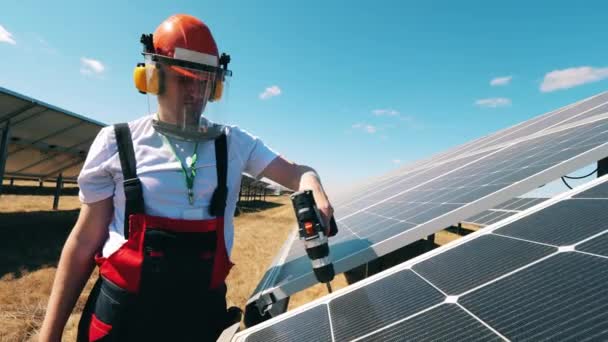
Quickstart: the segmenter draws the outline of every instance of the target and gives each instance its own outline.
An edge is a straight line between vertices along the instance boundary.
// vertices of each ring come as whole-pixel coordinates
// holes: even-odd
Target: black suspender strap
[[[114,127],[118,149],[124,181],[123,184],[126,201],[125,202],[124,231],[125,238],[128,239],[129,235],[129,216],[133,214],[144,213],[144,204],[142,187],[136,171],[136,162],[131,133],[128,124],[124,123],[114,125]]]
[[[213,194],[210,207],[210,214],[217,217],[224,216],[228,191],[227,184],[227,167],[228,161],[227,138],[225,133],[218,137],[215,141],[216,168],[217,172],[217,187]]]

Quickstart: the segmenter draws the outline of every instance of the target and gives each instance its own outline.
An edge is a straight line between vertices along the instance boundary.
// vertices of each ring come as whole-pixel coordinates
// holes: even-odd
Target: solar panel
[[[71,112],[11,91],[0,86],[0,131],[2,135],[1,141],[5,140],[4,148],[0,148],[0,177],[30,179],[55,180],[61,173],[64,181],[75,181],[83,163],[91,143],[104,124]]]
[[[351,191],[337,194],[337,205],[341,202],[341,198],[349,199],[354,194],[361,194],[368,190],[377,191],[384,186],[391,187],[391,182],[408,172],[425,168],[432,168],[437,165],[456,158],[460,158],[464,155],[495,148],[523,137],[544,132],[573,120],[586,119],[596,115],[608,112],[608,91],[539,116],[511,127],[501,130],[493,134],[477,139],[431,157],[405,166],[395,171],[359,186],[353,186]]]
[[[477,142],[474,148],[478,150],[488,146],[494,146],[506,143],[515,139],[531,135],[538,132],[542,132],[561,125],[589,118],[596,115],[608,112],[608,91],[597,95],[574,104],[537,117],[505,130],[489,137],[485,140]]]
[[[466,148],[456,148],[450,153],[405,167],[401,173],[393,173],[340,196],[334,204],[340,234],[330,241],[330,251],[336,272],[341,273],[391,252],[492,207],[596,161],[608,156],[608,115],[607,111],[608,92],[534,119],[527,123],[499,132],[497,137],[490,136],[479,140],[474,144],[465,144]],[[316,283],[310,264],[300,243],[290,240],[264,276],[248,303],[263,309],[264,305],[275,302]],[[595,116],[586,116],[594,110]],[[494,217],[492,223],[502,219]],[[579,122],[573,119],[584,116]]]
[[[546,200],[546,198],[516,197],[499,205],[494,208],[486,210],[480,213],[463,220],[463,223],[473,224],[479,226],[484,226],[492,224],[506,218],[519,212],[525,210]]]
[[[234,341],[253,341],[252,336],[270,331],[281,337],[273,341],[299,340],[299,336],[283,329],[284,325],[307,324],[305,313],[322,308],[329,313],[321,318],[330,321],[321,323],[331,327],[331,339],[308,335],[306,340],[357,341],[447,340],[608,340],[608,223],[605,212],[608,205],[608,175],[568,192],[445,246],[439,248],[285,314],[246,330],[236,335]],[[592,192],[593,198],[585,197]]]

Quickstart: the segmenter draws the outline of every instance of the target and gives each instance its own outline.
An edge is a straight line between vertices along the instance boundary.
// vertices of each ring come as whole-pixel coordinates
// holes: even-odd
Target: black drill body
[[[326,236],[326,230],[311,191],[307,190],[294,193],[291,197],[298,223],[299,231],[299,238],[303,241],[306,252],[312,263],[313,270],[316,277],[319,282],[326,283],[330,292],[332,291],[329,282],[335,277],[334,269],[329,256],[328,236],[334,236],[338,232],[336,223],[333,217],[330,220],[330,228]]]

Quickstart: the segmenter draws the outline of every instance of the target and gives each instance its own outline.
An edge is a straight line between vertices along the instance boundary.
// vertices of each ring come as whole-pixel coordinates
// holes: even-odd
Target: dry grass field
[[[34,191],[35,195],[25,195],[15,191],[6,191],[0,197],[0,231],[3,237],[0,241],[0,341],[29,341],[34,340],[43,318],[61,248],[78,214],[79,203],[76,190],[66,186],[67,194],[61,197],[59,211],[51,211],[54,189],[46,188]],[[236,265],[228,278],[228,305],[244,308],[246,301],[289,234],[289,229],[296,223],[288,197],[269,197],[267,206],[253,203],[251,208],[235,218],[235,243],[231,257]],[[87,296],[97,275],[94,271],[69,320],[64,333],[64,341],[75,341],[77,323]],[[291,309],[327,294],[325,286],[320,284],[292,296],[289,307]],[[457,235],[441,231],[435,241],[440,245],[454,239]],[[347,286],[344,275],[338,275],[332,283],[334,290]],[[16,183],[21,186],[38,187],[33,184]]]

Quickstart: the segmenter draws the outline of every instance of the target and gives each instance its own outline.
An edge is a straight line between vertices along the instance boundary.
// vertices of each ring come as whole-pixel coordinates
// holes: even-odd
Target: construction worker
[[[103,128],[94,141],[78,179],[82,205],[79,217],[63,248],[40,335],[42,341],[60,341],[64,327],[76,301],[96,262],[99,267],[100,276],[90,295],[80,320],[78,341],[208,341],[215,340],[233,319],[227,310],[225,280],[232,265],[229,258],[233,240],[233,217],[243,171],[257,178],[266,177],[294,190],[311,189],[327,226],[333,211],[316,173],[312,168],[290,162],[266,146],[262,141],[235,126],[225,126],[206,115],[219,103],[231,73],[228,68],[229,56],[220,53],[206,24],[189,15],[174,15],[165,20],[152,35],[142,35],[145,63],[138,64],[134,73],[136,87],[141,92],[157,96],[158,109],[154,113],[125,124]]]

